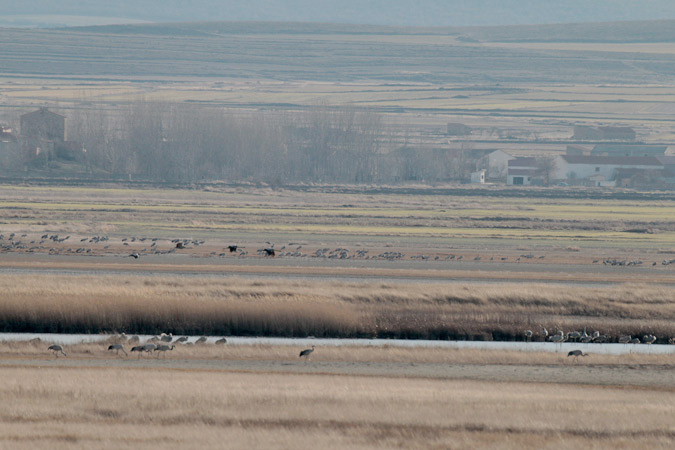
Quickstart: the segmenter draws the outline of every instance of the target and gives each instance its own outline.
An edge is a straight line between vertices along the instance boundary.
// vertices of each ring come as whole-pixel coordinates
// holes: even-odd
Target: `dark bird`
[[[55,357],[59,358],[58,357],[58,354],[59,352],[64,355],[62,356],[67,356],[63,349],[61,345],[53,344],[48,347],[48,350],[50,350],[54,352]]]
[[[265,248],[264,251],[267,257],[268,256],[274,257],[275,255],[275,250],[272,248]]]
[[[309,361],[311,353],[314,351],[315,347],[314,345],[310,348],[312,349],[308,349],[302,350],[299,354],[299,356],[300,358],[305,357],[307,361],[308,359]]]
[[[227,343],[227,342],[226,338],[222,338],[217,340],[216,339],[215,344],[222,344],[220,345]]]
[[[143,350],[143,345],[139,345],[132,347],[130,351],[133,352],[138,352],[139,354],[139,360],[140,358],[142,353],[144,349]]]
[[[175,346],[173,345],[170,346],[165,344],[161,344],[155,347],[154,350],[154,351],[163,353],[165,358],[166,352],[166,351],[170,351],[174,349]],[[157,357],[158,359],[160,354],[158,352]]]
[[[129,256],[134,258],[137,259],[138,259],[140,255],[139,254],[135,252],[135,253],[130,254]]]
[[[126,355],[128,356],[122,344],[113,344],[108,347],[108,351],[116,350],[116,354],[119,355],[120,350]]]
[[[228,246],[229,252],[236,252],[238,248],[238,245],[230,245]]]
[[[569,357],[572,356],[574,357],[574,361],[577,362],[579,356],[583,356],[584,357],[589,355],[586,353],[584,353],[580,350],[573,350],[569,352],[567,356]]]

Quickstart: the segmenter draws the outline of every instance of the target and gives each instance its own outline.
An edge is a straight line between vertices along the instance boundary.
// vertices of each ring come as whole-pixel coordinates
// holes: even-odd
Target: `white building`
[[[482,184],[486,183],[485,182],[486,174],[486,169],[482,169],[475,172],[471,173],[471,183]]]
[[[523,157],[521,158],[515,158],[508,161],[507,185],[531,185],[534,179],[538,175],[539,171],[537,165],[537,160],[533,157]]]
[[[552,178],[556,180],[590,179],[592,178],[598,183],[602,180],[607,181],[614,180],[617,169],[661,170],[664,166],[656,157],[648,156],[637,157],[629,156],[596,156],[574,155],[561,155],[556,157],[555,163],[555,167]]]
[[[501,150],[497,150],[492,152],[487,155],[487,173],[486,175],[488,179],[503,178],[507,176],[508,162],[511,160],[515,159],[515,157]]]

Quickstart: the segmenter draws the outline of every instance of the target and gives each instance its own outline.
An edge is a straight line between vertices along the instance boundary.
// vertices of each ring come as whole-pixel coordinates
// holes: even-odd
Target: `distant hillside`
[[[659,42],[675,42],[675,20],[647,21],[630,22],[503,26],[495,27],[404,27],[343,24],[252,22],[211,22],[109,25],[71,28],[74,30],[105,34],[138,34],[176,36],[264,34],[275,34],[338,35],[342,34],[357,35],[384,35],[388,34],[405,35],[446,35],[463,36],[468,43],[472,40],[490,42],[585,42],[608,43]]]
[[[563,23],[607,22],[639,20],[675,19],[675,3],[671,0],[472,0],[219,0],[86,0],[22,0],[3,3],[0,25],[11,24],[12,15],[34,15],[41,18],[37,23],[43,26],[48,24],[48,15],[97,17],[98,22],[105,17],[156,22],[239,21],[313,22],[414,26],[472,26]],[[54,24],[63,24],[65,19],[54,17]]]
[[[636,52],[630,49],[576,48],[574,43],[544,50],[517,45],[490,45],[490,41],[629,42],[674,42],[675,21],[605,24],[468,28],[423,28],[297,23],[247,23],[219,22],[122,25],[57,29],[0,29],[0,71],[6,75],[70,76],[121,79],[165,79],[170,77],[229,78],[282,80],[358,81],[369,80],[388,83],[526,83],[670,83],[675,72],[675,55],[668,52]]]
[[[491,27],[476,27],[463,29],[462,33],[478,40],[498,42],[578,42],[621,43],[675,42],[675,20],[661,20],[657,21],[643,21],[599,23],[554,24],[548,25],[531,25]]]

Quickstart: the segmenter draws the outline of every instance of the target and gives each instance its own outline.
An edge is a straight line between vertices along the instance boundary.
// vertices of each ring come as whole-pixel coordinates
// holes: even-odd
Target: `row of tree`
[[[460,152],[452,156],[430,152],[425,153],[405,147],[385,123],[382,115],[370,111],[322,106],[299,112],[229,110],[199,105],[173,104],[140,101],[121,108],[81,110],[68,113],[69,139],[81,142],[86,150],[86,162],[92,169],[100,169],[109,173],[154,181],[191,182],[203,180],[216,180],[282,183],[312,182],[359,183],[383,183],[399,181],[437,181],[467,178],[476,164],[465,159],[466,152]]]

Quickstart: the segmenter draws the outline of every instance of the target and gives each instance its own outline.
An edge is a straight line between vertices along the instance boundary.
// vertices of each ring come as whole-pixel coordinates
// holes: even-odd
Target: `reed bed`
[[[157,334],[161,332],[181,334],[306,337],[358,337],[499,340],[523,340],[525,328],[534,330],[534,340],[542,340],[540,326],[551,330],[595,330],[614,338],[622,334],[637,336],[654,333],[663,344],[674,334],[675,304],[669,287],[634,284],[603,288],[587,288],[545,284],[460,285],[454,284],[355,283],[320,281],[263,280],[193,276],[183,277],[138,276],[134,275],[99,276],[31,274],[29,275],[0,275],[0,330],[7,332],[97,333]]]

